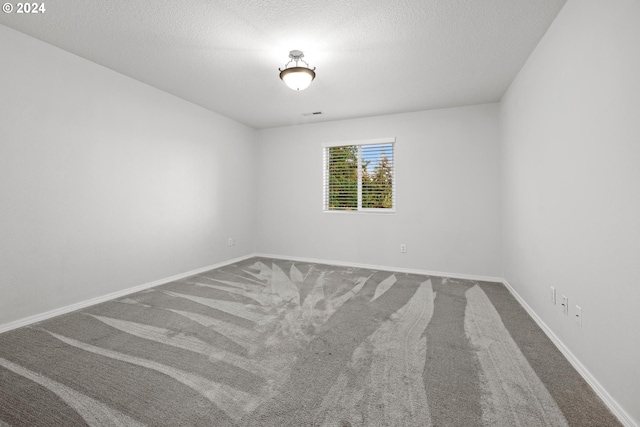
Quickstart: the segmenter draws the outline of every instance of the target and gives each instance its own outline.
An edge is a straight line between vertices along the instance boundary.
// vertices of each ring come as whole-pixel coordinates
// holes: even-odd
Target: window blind
[[[392,137],[372,142],[347,143],[343,145],[337,144],[327,144],[324,148],[323,210],[328,211],[393,211],[395,207],[395,180],[394,149],[395,141]]]

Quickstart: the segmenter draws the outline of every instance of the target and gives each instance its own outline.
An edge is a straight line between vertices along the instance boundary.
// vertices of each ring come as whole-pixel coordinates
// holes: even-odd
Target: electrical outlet
[[[558,304],[557,303],[556,295],[556,291],[555,287],[551,286],[550,288],[551,292],[551,303],[554,305]]]
[[[235,246],[236,244],[236,243],[234,238],[230,237],[229,239],[228,237],[228,243],[227,241],[228,246]]]
[[[575,308],[575,319],[579,326],[582,326],[582,309],[580,306],[576,305]]]
[[[568,298],[564,295],[562,295],[561,304],[563,314],[568,315],[569,308],[568,303]]]
[[[400,245],[400,252],[402,253],[406,253],[407,251],[406,243],[405,245],[404,243]]]

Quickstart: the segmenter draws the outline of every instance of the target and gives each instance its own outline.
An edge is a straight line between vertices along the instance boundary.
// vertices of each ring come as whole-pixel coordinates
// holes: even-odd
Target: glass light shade
[[[292,67],[281,71],[280,77],[285,83],[288,87],[292,89],[297,91],[306,89],[310,85],[311,81],[315,78],[315,72],[309,68],[303,67]]]

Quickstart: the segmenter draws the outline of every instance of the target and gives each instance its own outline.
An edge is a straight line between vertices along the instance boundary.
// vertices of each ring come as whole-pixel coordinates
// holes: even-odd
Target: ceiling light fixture
[[[315,66],[313,69],[309,68],[309,64],[302,59],[304,56],[303,52],[298,50],[292,50],[289,54],[290,61],[286,64],[284,69],[279,69],[281,78],[289,88],[298,91],[306,89],[315,77]],[[297,65],[300,61],[307,65],[306,67]],[[296,62],[294,66],[288,67],[292,62]]]

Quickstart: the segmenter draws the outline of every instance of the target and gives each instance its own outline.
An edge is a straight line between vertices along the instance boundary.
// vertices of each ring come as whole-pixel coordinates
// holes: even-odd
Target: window
[[[395,208],[395,185],[394,152],[395,138],[384,138],[380,139],[327,144],[323,144],[324,156],[323,202],[325,211],[393,212]]]

